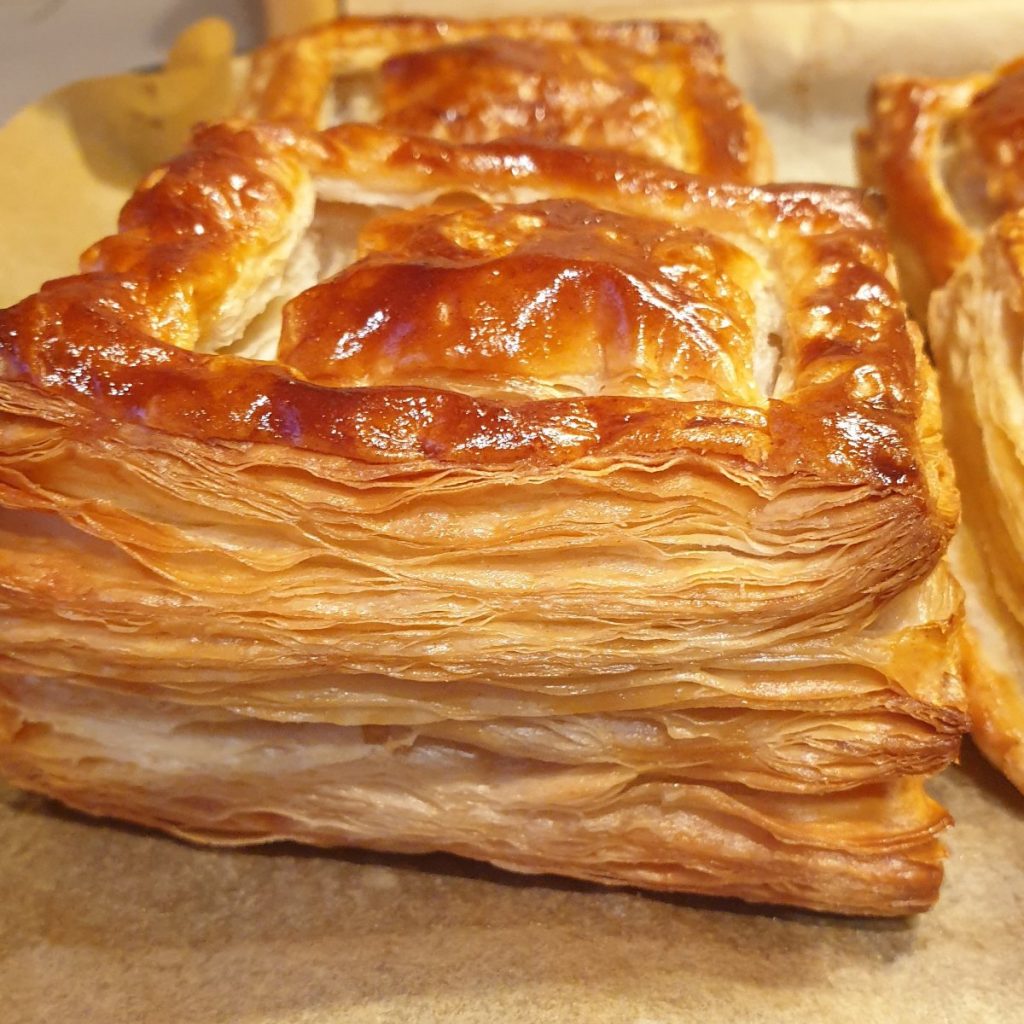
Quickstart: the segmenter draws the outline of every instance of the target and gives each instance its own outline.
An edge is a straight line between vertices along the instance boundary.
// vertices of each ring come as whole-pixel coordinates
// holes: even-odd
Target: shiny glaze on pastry
[[[879,230],[851,192],[805,187],[731,188],[607,154],[501,144],[461,148],[363,126],[336,128],[317,141],[284,128],[222,127],[201,134],[195,149],[145,184],[125,208],[120,232],[84,255],[85,276],[56,281],[0,317],[7,373],[79,403],[84,413],[106,414],[189,435],[227,440],[285,442],[366,461],[503,464],[526,460],[541,465],[605,454],[722,453],[770,476],[797,472],[928,497],[920,454],[921,367]],[[730,318],[681,286],[660,312],[683,324],[709,319],[699,330],[679,329],[675,359],[685,365],[708,360],[698,402],[664,400],[656,377],[648,384],[637,351],[623,355],[638,380],[606,389],[607,351],[589,351],[603,362],[569,398],[508,401],[443,389],[445,369],[439,366],[430,388],[390,381],[373,388],[323,387],[318,378],[344,385],[323,355],[290,372],[287,350],[274,366],[226,355],[190,353],[203,331],[220,331],[228,308],[266,266],[309,205],[308,161],[323,196],[407,206],[424,198],[471,191],[481,202],[513,205],[516,218],[532,216],[516,199],[574,199],[565,215],[585,220],[602,207],[624,217],[676,222],[681,230],[742,234],[753,251],[767,253],[756,282],[750,257],[735,254],[738,280],[725,274],[705,284],[747,315]],[[288,332],[304,317],[331,323],[332,294],[360,271],[356,264],[338,278],[292,300],[285,317]],[[768,329],[754,342],[756,312],[743,287],[757,284],[781,305],[779,353]],[[508,284],[507,316],[528,315],[551,276],[524,290]],[[385,287],[423,269],[422,252],[385,269]],[[533,359],[519,356],[521,374],[542,376],[551,349],[541,344]],[[767,390],[755,381],[756,348],[778,366]],[[572,334],[556,344],[574,359],[579,318],[566,311]],[[620,337],[636,346],[638,305]],[[461,278],[446,268],[443,289],[457,297]],[[596,274],[614,273],[607,251],[592,261]],[[436,209],[416,207],[406,223],[435,219]],[[724,236],[711,242],[721,252],[734,251]],[[467,367],[478,370],[483,356],[476,351]]]
[[[1000,218],[983,236],[980,248],[963,262],[945,287],[934,293],[929,313],[930,337],[943,384],[943,404],[950,447],[955,458],[963,495],[964,522],[952,549],[954,564],[966,591],[967,615],[963,641],[965,682],[970,709],[973,739],[992,763],[1024,792],[1024,581],[1024,524],[1021,517],[1024,439],[1021,349],[1024,337],[1024,216],[1017,210]]]

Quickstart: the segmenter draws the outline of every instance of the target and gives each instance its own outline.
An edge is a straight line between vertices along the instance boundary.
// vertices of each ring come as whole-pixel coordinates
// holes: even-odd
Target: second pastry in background
[[[967,625],[963,632],[964,670],[974,738],[988,759],[1024,790],[1024,365],[1024,61],[1019,60],[996,71],[954,79],[891,77],[877,83],[870,101],[870,123],[858,136],[858,151],[864,183],[880,188],[887,200],[889,226],[899,259],[902,285],[917,316],[927,323],[932,352],[939,368],[946,438],[953,454],[963,499],[964,522],[951,548],[954,566],[967,594]]]
[[[352,18],[334,21],[269,44],[254,55],[253,70],[241,114],[260,119],[281,120],[321,129],[349,121],[370,121],[395,130],[461,143],[477,143],[506,138],[616,150],[649,157],[687,171],[747,184],[769,179],[772,173],[770,148],[757,115],[728,77],[718,37],[700,22],[601,22],[560,18],[512,18],[461,21],[408,18],[369,20]]]

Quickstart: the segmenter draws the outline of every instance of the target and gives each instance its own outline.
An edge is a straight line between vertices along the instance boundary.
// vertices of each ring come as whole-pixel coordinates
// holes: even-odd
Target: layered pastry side
[[[984,236],[980,248],[961,265],[946,287],[933,294],[928,326],[943,385],[942,399],[964,504],[964,522],[951,548],[957,573],[965,588],[967,603],[964,667],[974,740],[994,765],[1024,792],[1024,493],[1024,211],[1004,215]]]
[[[1024,392],[1021,385],[1024,320],[1022,208],[1024,204],[1024,62],[1018,61],[995,72],[955,80],[889,79],[879,83],[872,98],[871,123],[859,138],[865,180],[883,190],[904,282],[911,282],[919,315],[927,314],[930,344],[939,368],[947,440],[953,454],[964,503],[964,523],[950,550],[955,570],[966,591],[967,625],[964,631],[964,670],[974,738],[991,762],[1024,790],[1024,523],[1020,512],[1024,469]]]
[[[580,19],[522,17],[476,20],[407,18],[379,19],[345,18],[271,43],[257,52],[239,115],[323,129],[346,121],[375,122],[396,131],[434,137],[448,142],[473,144],[507,138],[628,152],[722,180],[752,183],[771,178],[771,157],[767,140],[756,114],[727,75],[718,37],[702,22],[641,21],[597,22]]]
[[[299,842],[411,852],[442,850],[522,871],[859,914],[903,915],[928,908],[939,892],[946,812],[925,793],[924,780],[955,758],[966,718],[955,649],[962,601],[943,559],[959,513],[931,373],[897,291],[891,258],[875,216],[852,190],[718,184],[627,155],[510,141],[463,145],[355,123],[324,130],[238,121],[201,130],[187,153],[147,178],[122,212],[119,231],[84,254],[81,275],[54,282],[0,315],[0,761],[7,779],[95,815],[120,817],[208,843]]]

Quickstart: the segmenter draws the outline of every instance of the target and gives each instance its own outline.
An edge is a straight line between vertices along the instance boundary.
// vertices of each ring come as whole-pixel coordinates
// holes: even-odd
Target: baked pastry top
[[[457,147],[356,124],[309,137],[271,126],[221,125],[201,132],[192,151],[146,180],[122,213],[120,231],[84,254],[82,276],[57,281],[4,314],[6,369],[60,396],[190,434],[291,443],[379,461],[553,462],[605,450],[655,455],[669,447],[736,454],[767,474],[794,471],[832,483],[855,481],[926,496],[933,467],[923,453],[919,351],[900,305],[882,235],[854,193],[840,189],[776,186],[754,189],[717,185],[608,154],[516,145]],[[331,424],[348,407],[377,412],[371,434]],[[397,421],[411,398],[438,415]],[[189,388],[166,387],[174,373],[189,378]],[[246,415],[253,402],[270,414]]]
[[[630,152],[724,180],[746,182],[768,179],[772,169],[767,141],[755,113],[727,76],[717,36],[701,22],[596,22],[579,19],[522,17],[484,20],[366,19],[346,18],[271,43],[256,52],[241,114],[322,128],[348,121],[371,121],[397,131],[465,144],[512,138]]]
[[[0,313],[0,767],[9,778],[96,814],[114,814],[215,843],[289,838],[411,851],[443,848],[523,870],[860,913],[914,913],[937,898],[946,816],[920,782],[955,757],[965,721],[954,650],[961,598],[941,559],[958,514],[930,372],[902,305],[880,225],[853,190],[716,183],[632,155],[509,141],[465,145],[358,123],[326,129],[240,121],[201,129],[188,152],[147,178],[123,210],[118,232],[85,253],[82,271]]]
[[[310,137],[283,127],[224,125],[201,132],[192,151],[147,179],[125,208],[118,233],[85,253],[82,276],[56,281],[0,317],[4,373],[62,401],[77,420],[108,416],[199,439],[291,445],[376,465],[557,468],[584,458],[693,459],[778,489],[785,482],[869,489],[887,531],[865,540],[865,550],[887,550],[879,586],[896,586],[895,563],[908,572],[934,563],[950,535],[957,508],[941,444],[925,398],[927,375],[913,327],[906,321],[881,233],[854,193],[833,189],[718,186],[611,154],[506,144],[460,147],[355,124]]]
[[[863,182],[881,190],[887,199],[889,225],[900,262],[901,280],[912,308],[923,321],[931,291],[945,283],[962,260],[977,248],[983,230],[1002,214],[1024,204],[1024,62],[1016,61],[991,74],[979,74],[951,80],[894,76],[876,82],[869,104],[869,125],[858,134],[858,158]]]

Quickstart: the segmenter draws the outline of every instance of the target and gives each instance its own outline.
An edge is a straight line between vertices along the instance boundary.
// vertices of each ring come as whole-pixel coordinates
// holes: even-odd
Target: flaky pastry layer
[[[941,848],[934,838],[949,818],[913,778],[826,795],[768,795],[739,786],[682,782],[612,764],[574,765],[505,756],[426,735],[386,736],[372,730],[337,726],[292,726],[127,697],[97,696],[88,689],[34,680],[22,685],[0,684],[0,763],[8,777],[26,788],[43,790],[88,813],[115,816],[169,830],[201,842],[228,844],[292,839],[319,845],[351,845],[410,853],[442,850],[484,859],[517,872],[569,874],[595,882],[702,893],[851,913],[903,915],[927,908],[941,879]]]

